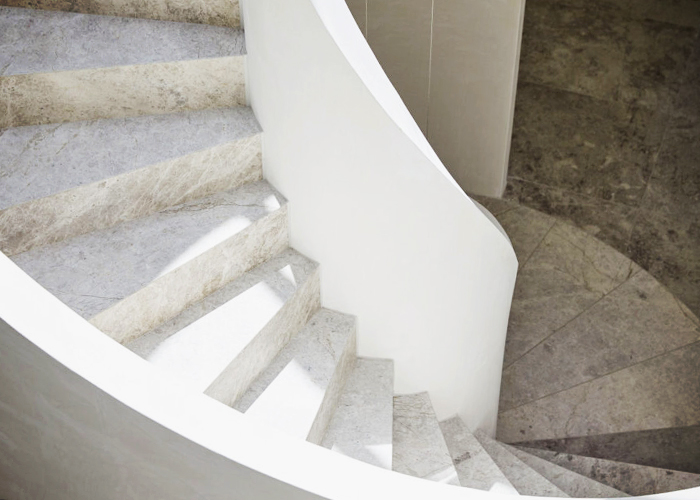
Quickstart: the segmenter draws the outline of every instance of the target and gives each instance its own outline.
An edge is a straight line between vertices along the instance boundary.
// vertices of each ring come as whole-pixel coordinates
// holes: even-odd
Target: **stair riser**
[[[339,360],[332,378],[326,389],[323,400],[316,417],[307,437],[307,441],[321,446],[324,437],[339,401],[344,387],[348,379],[354,368],[356,360],[356,336],[354,331],[353,334],[346,344],[343,352]]]
[[[61,192],[54,195],[13,206],[0,212],[0,250],[10,256],[44,245],[148,215],[169,207],[221,191],[225,191],[262,178],[260,136],[254,136],[130,172],[102,181]]]
[[[205,394],[231,407],[246,391],[253,382],[267,367],[289,341],[309,320],[320,308],[320,275],[318,267],[314,272],[296,291],[280,310],[206,390]]]
[[[0,78],[0,128],[97,119],[125,117],[245,105],[245,76],[243,56],[219,58],[49,73],[14,75]]]
[[[126,342],[148,331],[168,319],[178,314],[187,307],[240,276],[247,271],[282,251],[288,244],[287,221],[287,210],[285,206],[252,224],[244,230],[208,251],[155,280],[145,287],[92,318],[91,323],[108,335],[120,342]]]
[[[238,0],[210,0],[205,3],[191,3],[175,2],[171,0],[57,0],[1,0],[0,5],[7,6],[92,14],[142,18],[169,21],[200,23],[221,26],[236,27],[240,25],[240,12]]]

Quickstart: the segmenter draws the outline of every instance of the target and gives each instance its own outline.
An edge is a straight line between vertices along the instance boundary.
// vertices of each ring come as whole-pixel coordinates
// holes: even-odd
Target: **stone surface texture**
[[[570,496],[541,475],[524,463],[504,447],[503,445],[489,437],[481,431],[476,431],[474,435],[486,451],[519,493],[524,495],[566,498]]]
[[[266,182],[259,182],[176,206],[146,217],[19,254],[13,258],[26,272],[77,312],[117,340],[123,341],[149,330],[286,247],[286,202]]]
[[[504,445],[507,449],[523,462],[542,475],[569,495],[575,498],[610,498],[627,497],[629,495],[616,489],[548,461],[539,457],[531,455],[520,449]]]
[[[320,306],[318,287],[318,265],[292,250],[285,250],[199,301],[151,331],[125,344],[129,349],[170,374],[175,382],[201,392],[208,391],[214,382],[225,372],[236,371],[236,386],[228,393],[217,394],[225,403],[244,390],[289,339],[299,330]],[[265,337],[266,342],[260,342],[259,337]]]
[[[358,358],[339,399],[337,407],[321,444],[325,447],[342,454],[385,469],[392,470],[393,390],[393,361],[380,359]]]
[[[461,486],[490,491],[518,493],[513,486],[483,447],[459,417],[454,417],[439,423],[457,472]]]
[[[571,222],[619,250],[651,273],[698,316],[700,312],[700,230],[697,223],[700,218],[700,150],[698,146],[700,99],[697,82],[700,78],[700,7],[696,0],[536,0],[527,3],[525,17],[507,197]]]
[[[696,487],[700,486],[700,475],[677,471],[595,458],[523,447],[523,451],[600,482],[631,495],[637,496],[668,492]]]
[[[616,461],[700,474],[700,448],[697,444],[700,440],[700,424],[695,426],[662,428],[648,430],[575,437],[524,442],[520,443],[519,446],[576,455],[582,455]]]
[[[354,318],[326,309],[322,309],[312,317],[304,328],[286,344],[233,407],[257,421],[264,422],[291,435],[317,444],[321,442],[337,404],[344,385],[354,365],[356,345]]]
[[[0,147],[5,153],[0,160],[0,250],[11,255],[152,213],[167,207],[262,179],[261,148],[257,122],[250,108],[226,108],[221,109],[132,118],[13,128],[0,133]]]
[[[51,10],[89,14],[140,18],[192,23],[199,23],[218,26],[235,27],[240,26],[240,10],[239,1],[210,0],[204,3],[180,0],[33,0],[1,0],[0,4],[5,6]]]
[[[457,473],[427,392],[408,395],[394,396],[393,429],[393,471],[425,479],[460,486]]]

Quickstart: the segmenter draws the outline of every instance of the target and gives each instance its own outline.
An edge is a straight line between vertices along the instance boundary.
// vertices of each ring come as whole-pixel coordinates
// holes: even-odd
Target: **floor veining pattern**
[[[520,263],[507,335],[499,411],[498,438],[506,442],[535,441],[696,425],[700,424],[700,378],[696,372],[700,362],[700,320],[662,284],[628,258],[583,230],[512,201],[478,198],[493,213],[510,236]]]
[[[696,314],[700,315],[700,87],[700,2],[693,0],[528,0],[526,8],[512,146],[506,197],[574,224],[617,249],[653,275]]]

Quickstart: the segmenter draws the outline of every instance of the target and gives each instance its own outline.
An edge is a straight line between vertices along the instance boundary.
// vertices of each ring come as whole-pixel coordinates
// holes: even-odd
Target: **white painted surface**
[[[359,355],[394,359],[397,393],[429,391],[439,419],[459,413],[470,428],[494,432],[498,400],[503,348],[517,262],[509,242],[464,194],[439,161],[375,59],[343,0],[256,0],[243,3],[248,53],[247,66],[251,103],[263,129],[263,161],[266,178],[290,200],[291,245],[322,265],[322,285],[324,306],[358,316]]]

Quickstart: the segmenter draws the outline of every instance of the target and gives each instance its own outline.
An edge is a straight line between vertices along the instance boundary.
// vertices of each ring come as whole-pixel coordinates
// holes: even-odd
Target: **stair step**
[[[86,14],[92,14],[141,18],[180,22],[200,23],[212,25],[234,27],[240,25],[240,9],[238,0],[225,1],[221,0],[210,0],[205,3],[195,2],[186,3],[169,0],[141,0],[135,1],[113,0],[102,0],[86,2],[66,2],[62,0],[0,0],[0,5],[39,9],[78,12]]]
[[[286,433],[317,444],[321,441],[338,402],[339,396],[355,362],[355,321],[353,317],[322,308],[295,337],[285,346],[233,407],[250,417],[279,429]]]
[[[267,182],[258,182],[193,201],[138,219],[15,255],[12,259],[31,276],[70,307],[114,339],[122,343],[148,331],[247,271],[283,250],[287,245],[286,202]]]
[[[405,474],[430,480],[460,486],[458,477],[428,393],[423,393],[395,396],[394,401],[393,432],[393,470]]]
[[[554,497],[563,497],[568,498],[570,496],[547,479],[523,462],[507,449],[500,443],[491,438],[481,431],[476,431],[474,435],[518,492],[523,495]]]
[[[472,434],[462,420],[457,416],[439,423],[459,477],[459,481],[462,486],[503,493],[517,494],[517,491],[476,438]]]
[[[320,306],[318,265],[290,248],[263,263],[194,304],[153,330],[126,344],[129,349],[172,375],[180,384],[208,394],[227,404],[231,404],[243,394],[247,388]]]
[[[508,445],[502,445],[518,458],[558,487],[572,497],[577,498],[608,498],[625,497],[630,496],[625,493],[582,475],[559,466],[541,458],[532,455],[524,451]]]
[[[392,466],[393,390],[394,369],[393,360],[358,358],[353,371],[350,375],[340,398],[337,408],[322,442],[322,446],[349,457],[380,467],[391,470]]]
[[[700,475],[691,473],[634,464],[538,449],[522,447],[517,447],[523,451],[594,480],[631,495],[638,496],[662,493],[691,488],[700,487]]]
[[[245,101],[243,57],[245,50],[243,30],[190,23],[183,23],[6,7],[0,7],[0,102],[0,128],[28,125],[170,112],[226,106],[242,105]]]
[[[21,127],[0,131],[0,149],[5,153],[0,159],[0,250],[11,255],[158,211],[162,209],[262,178],[260,135],[259,127],[251,108],[237,107],[161,115]]]

